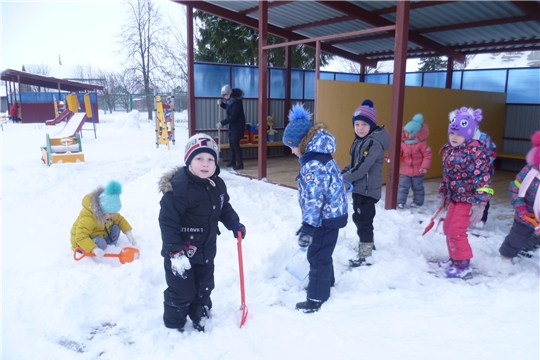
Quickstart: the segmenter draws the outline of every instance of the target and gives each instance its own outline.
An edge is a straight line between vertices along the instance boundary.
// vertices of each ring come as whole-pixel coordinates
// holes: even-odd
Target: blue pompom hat
[[[306,110],[305,110],[302,104],[298,103],[291,109],[288,116],[289,122],[284,131],[283,136],[283,142],[286,146],[293,147],[297,147],[303,138],[305,137],[312,126],[313,125],[310,119],[312,115]]]
[[[109,183],[105,188],[104,192],[99,195],[99,201],[101,209],[103,213],[116,213],[120,211],[121,207],[120,195],[122,192],[122,185],[118,182],[113,180],[109,182]]]
[[[423,122],[423,115],[421,114],[417,114],[413,116],[412,120],[405,125],[404,130],[405,131],[409,133],[414,137],[416,137],[422,126]]]

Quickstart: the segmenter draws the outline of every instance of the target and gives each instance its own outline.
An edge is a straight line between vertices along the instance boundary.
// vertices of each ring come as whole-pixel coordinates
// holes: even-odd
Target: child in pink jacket
[[[491,177],[489,153],[483,143],[473,138],[476,127],[482,118],[480,110],[474,110],[463,107],[450,113],[451,118],[448,133],[449,142],[443,146],[443,177],[439,188],[440,204],[448,207],[443,229],[446,239],[450,260],[438,262],[439,267],[444,268],[447,276],[453,278],[472,278],[472,271],[470,267],[470,260],[473,256],[466,231],[470,224],[475,224],[481,220],[485,206],[490,199],[493,192],[491,188]]]
[[[426,141],[429,134],[429,130],[426,124],[423,123],[423,114],[416,114],[410,122],[405,125],[403,130],[400,154],[401,162],[400,172],[401,176],[399,181],[398,190],[397,205],[398,209],[403,209],[406,203],[409,191],[412,187],[413,195],[413,199],[410,208],[417,208],[423,205],[425,193],[423,182],[432,160],[432,152]]]

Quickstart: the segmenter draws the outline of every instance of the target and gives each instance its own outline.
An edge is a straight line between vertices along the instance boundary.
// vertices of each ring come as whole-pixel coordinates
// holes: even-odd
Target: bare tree
[[[42,63],[43,64],[32,64],[25,66],[25,70],[30,73],[39,75],[48,76],[49,76],[51,69],[49,66]],[[31,85],[25,85],[21,84],[21,88],[20,91],[23,92],[34,92],[47,91],[48,89],[43,88],[43,89],[37,86]]]
[[[345,58],[338,57],[337,60],[338,67],[341,69],[339,70],[348,73],[359,74],[361,69],[361,64],[356,62],[344,59]],[[379,61],[376,68],[366,67],[365,74],[383,73],[388,72],[393,72],[393,61]]]
[[[179,91],[184,91],[187,87],[187,47],[183,29],[185,30],[186,8],[179,6],[179,13],[172,14],[168,14],[167,18],[170,25],[167,32],[168,38],[166,45],[163,49],[163,62],[162,77],[159,84],[161,89],[167,89]]]
[[[119,36],[120,51],[126,55],[126,70],[134,74],[141,83],[144,91],[147,95],[153,93],[155,80],[158,72],[163,68],[158,57],[163,51],[164,38],[163,40],[164,30],[161,13],[157,4],[151,0],[134,0],[127,2],[130,19],[128,23],[122,26],[122,32]],[[151,96],[147,96],[148,119],[152,119],[153,99]]]

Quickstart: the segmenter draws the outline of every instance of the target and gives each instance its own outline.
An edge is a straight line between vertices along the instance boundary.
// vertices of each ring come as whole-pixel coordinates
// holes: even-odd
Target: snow
[[[435,228],[422,238],[422,232],[436,208],[436,199],[428,198],[424,207],[417,210],[384,210],[384,199],[378,203],[375,221],[375,265],[348,270],[348,260],[354,257],[358,239],[352,221],[341,231],[334,257],[336,284],[327,303],[316,314],[304,314],[295,310],[295,303],[305,299],[304,285],[283,269],[297,250],[295,231],[300,227],[301,216],[295,190],[237,176],[227,171],[222,171],[233,205],[248,229],[243,245],[246,298],[249,314],[246,324],[240,330],[240,295],[236,239],[222,226],[218,244],[212,314],[205,333],[194,331],[189,322],[184,333],[165,328],[162,323],[164,276],[158,215],[160,197],[156,184],[161,175],[182,162],[187,133],[185,122],[177,123],[176,145],[156,147],[154,125],[133,113],[100,114],[96,140],[92,131],[82,131],[86,163],[45,165],[41,163],[39,147],[44,144],[46,132],[53,136],[61,130],[63,124],[50,127],[39,124],[5,124],[2,133],[2,358],[7,360],[72,359],[341,359],[535,359],[539,359],[539,261],[522,260],[513,265],[499,259],[498,248],[511,227],[511,206],[492,206],[485,230],[475,230],[485,236],[469,237],[475,254],[471,264],[482,274],[470,282],[439,278],[429,273],[428,259],[443,259],[448,256],[443,235]],[[123,183],[122,213],[134,228],[133,232],[139,243],[140,259],[123,266],[113,257],[98,261],[89,257],[75,262],[70,245],[70,229],[81,208],[83,195],[113,179]],[[129,243],[121,234],[121,247],[108,247],[107,252],[117,252]]]

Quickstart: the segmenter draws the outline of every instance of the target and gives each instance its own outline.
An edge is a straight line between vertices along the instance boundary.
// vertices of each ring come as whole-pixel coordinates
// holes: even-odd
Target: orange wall
[[[483,118],[480,128],[491,136],[494,141],[501,149],[506,105],[506,93],[500,93],[418,87],[406,87],[405,92],[403,127],[417,113],[422,113],[424,117],[424,123],[429,127],[430,133],[427,141],[433,152],[432,164],[426,176],[428,178],[442,176],[442,159],[438,152],[447,141],[447,133],[449,121],[448,113],[463,106],[483,109]],[[342,169],[350,160],[349,153],[350,147],[354,139],[354,130],[352,124],[352,114],[364,99],[370,98],[374,103],[378,118],[378,125],[385,124],[390,134],[390,120],[392,93],[392,85],[386,85],[338,81],[318,80],[315,116],[316,122],[324,122],[337,141],[337,150],[334,157]],[[387,164],[383,169],[383,180],[386,180]]]

